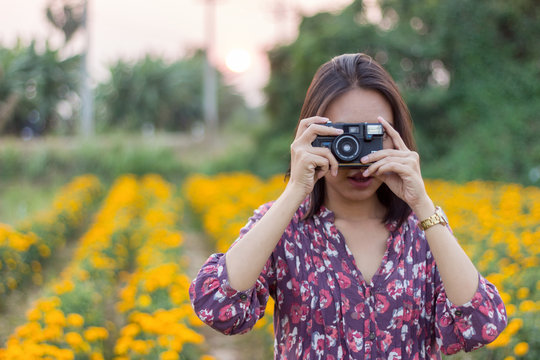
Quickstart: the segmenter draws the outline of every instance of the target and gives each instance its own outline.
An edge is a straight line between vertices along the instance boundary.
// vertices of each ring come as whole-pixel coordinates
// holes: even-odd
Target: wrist
[[[435,206],[432,200],[426,195],[418,204],[411,208],[416,215],[420,221],[427,219],[429,217],[434,214],[435,210]]]
[[[292,203],[297,207],[299,207],[309,194],[303,186],[295,184],[296,183],[289,182],[286,186],[283,192],[280,197],[284,200]]]

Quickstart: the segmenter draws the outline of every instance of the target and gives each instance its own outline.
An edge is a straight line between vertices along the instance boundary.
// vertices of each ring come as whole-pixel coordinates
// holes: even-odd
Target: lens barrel
[[[356,137],[352,135],[344,134],[335,138],[332,144],[332,150],[338,161],[349,162],[355,160],[359,155],[361,149],[361,145]]]

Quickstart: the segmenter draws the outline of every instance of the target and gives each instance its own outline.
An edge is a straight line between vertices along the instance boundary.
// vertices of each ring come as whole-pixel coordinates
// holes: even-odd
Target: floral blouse
[[[495,286],[479,274],[479,286],[471,301],[461,306],[456,306],[448,299],[423,231],[418,226],[418,220],[413,213],[401,226],[389,225],[390,234],[382,263],[369,284],[364,280],[342,235],[335,226],[333,213],[323,206],[315,216],[306,220],[302,219],[307,207],[305,202],[296,213],[266,264],[253,288],[242,292],[234,290],[229,284],[224,254],[214,254],[208,259],[191,285],[190,294],[195,312],[205,323],[225,334],[243,333],[249,331],[264,314],[269,295],[275,299],[274,324],[275,338],[274,349],[275,359],[441,359],[440,352],[452,354],[462,350],[471,351],[493,341],[505,327],[507,319],[504,305]],[[241,231],[240,238],[265,214],[272,202],[260,207]]]

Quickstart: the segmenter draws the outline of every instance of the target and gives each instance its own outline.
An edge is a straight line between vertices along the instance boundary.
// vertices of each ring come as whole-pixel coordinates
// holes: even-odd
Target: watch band
[[[438,224],[447,225],[448,223],[446,216],[442,210],[439,206],[436,206],[435,211],[435,213],[426,219],[422,221],[421,221],[419,225],[421,229],[425,231],[431,227]]]

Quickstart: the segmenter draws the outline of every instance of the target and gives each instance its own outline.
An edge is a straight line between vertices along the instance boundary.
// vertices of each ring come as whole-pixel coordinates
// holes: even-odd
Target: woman
[[[440,359],[440,353],[451,354],[461,350],[470,351],[494,340],[506,325],[505,308],[496,288],[479,274],[452,234],[442,210],[434,205],[425,189],[412,134],[410,115],[396,86],[388,73],[367,55],[346,53],[320,66],[308,90],[291,150],[291,166],[288,184],[276,201],[260,207],[242,230],[234,245],[224,254],[214,254],[205,263],[190,289],[193,306],[198,316],[209,325],[226,334],[247,332],[263,314],[269,295],[276,300],[274,319],[275,359]],[[317,136],[339,136],[343,131],[324,125],[329,121],[336,123],[381,123],[385,131],[383,149],[360,159],[368,166],[356,168],[341,167],[329,148],[311,146]]]

